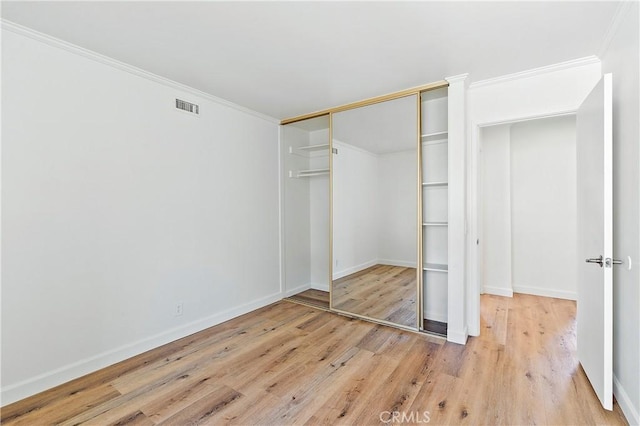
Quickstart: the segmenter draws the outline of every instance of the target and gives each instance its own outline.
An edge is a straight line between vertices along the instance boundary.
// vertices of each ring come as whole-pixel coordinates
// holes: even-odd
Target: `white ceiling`
[[[277,118],[285,118],[435,81],[461,73],[470,73],[472,82],[597,54],[618,7],[618,2],[333,2],[152,2],[3,2],[1,17]]]

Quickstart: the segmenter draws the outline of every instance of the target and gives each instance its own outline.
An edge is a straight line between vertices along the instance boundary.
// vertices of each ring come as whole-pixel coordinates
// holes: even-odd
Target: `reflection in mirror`
[[[333,270],[331,300],[333,309],[373,319],[413,328],[417,327],[417,207],[417,100],[415,95],[333,114],[333,146],[338,151],[332,157]]]

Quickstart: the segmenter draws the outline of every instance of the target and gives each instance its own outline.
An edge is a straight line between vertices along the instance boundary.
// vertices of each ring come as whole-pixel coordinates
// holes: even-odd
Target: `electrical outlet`
[[[182,316],[183,314],[183,304],[184,303],[180,302],[175,305],[174,315],[177,316]]]

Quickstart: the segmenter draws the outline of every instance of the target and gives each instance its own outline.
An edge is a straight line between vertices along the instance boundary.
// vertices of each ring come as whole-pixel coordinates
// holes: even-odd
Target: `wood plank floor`
[[[416,333],[406,332],[333,314],[298,304],[282,301],[3,408],[1,414],[2,425],[82,424],[101,425],[111,424],[182,425],[254,424],[277,425],[300,424],[389,424],[391,413],[397,412],[397,418],[424,424],[426,410],[431,424],[585,424],[626,424],[616,403],[613,413],[602,409],[575,357],[575,302],[516,294],[513,298],[482,295],[482,335],[461,346]]]
[[[330,310],[330,296],[329,292],[315,289],[309,289],[291,296],[286,299],[288,300],[319,308],[326,310]]]
[[[417,280],[415,268],[410,268],[386,265],[376,265],[334,281],[332,285],[332,308],[376,319],[384,320],[398,324],[416,328],[416,310]]]

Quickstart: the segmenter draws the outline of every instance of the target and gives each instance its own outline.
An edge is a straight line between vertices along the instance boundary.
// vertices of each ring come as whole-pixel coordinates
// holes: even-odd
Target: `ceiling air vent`
[[[194,114],[199,115],[199,106],[195,104],[183,100],[177,99],[175,100],[176,104],[176,108],[183,111]]]

